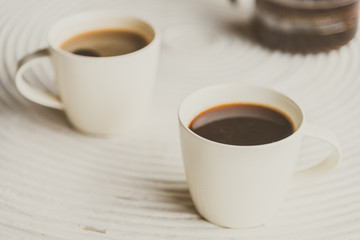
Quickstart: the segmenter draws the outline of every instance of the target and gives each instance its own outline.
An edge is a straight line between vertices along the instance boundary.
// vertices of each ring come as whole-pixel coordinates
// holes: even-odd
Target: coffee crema
[[[144,47],[150,43],[145,39],[145,37],[138,33],[125,29],[101,29],[82,33],[74,36],[63,43],[60,47],[66,51],[79,55],[93,57],[108,57],[122,55],[130,53],[138,50]]]
[[[270,107],[256,104],[240,103],[232,103],[230,104],[225,104],[213,107],[198,114],[192,121],[189,126],[190,130],[202,137],[217,142],[232,145],[241,145],[245,146],[252,145],[260,145],[275,142],[290,136],[295,130],[294,125],[288,116],[280,111]]]

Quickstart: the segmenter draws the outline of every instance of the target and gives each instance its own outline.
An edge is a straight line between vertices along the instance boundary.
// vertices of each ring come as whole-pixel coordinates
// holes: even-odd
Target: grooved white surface
[[[243,20],[244,16],[229,7],[227,1],[217,0],[146,0],[77,0],[15,0],[9,1],[1,0],[0,6],[0,239],[88,239],[222,239],[331,240],[360,240],[360,127],[360,40],[359,35],[345,47],[327,54],[301,56],[268,51],[237,32],[234,22]],[[201,87],[217,83],[244,81],[271,86],[293,97],[304,109],[309,121],[328,127],[336,133],[341,141],[344,153],[343,163],[335,173],[321,182],[309,186],[290,189],[284,202],[272,222],[263,228],[244,230],[235,230],[218,227],[205,221],[196,213],[187,189],[180,152],[176,111],[179,103],[187,94]],[[39,106],[26,100],[17,92],[12,81],[17,60],[27,53],[46,46],[46,33],[52,23],[61,17],[80,11],[93,9],[113,9],[150,18],[160,26],[163,36],[161,59],[154,100],[145,123],[131,135],[105,139],[82,135],[72,130],[62,112]],[[27,74],[27,80],[54,91],[51,65],[47,61]],[[324,155],[327,148],[315,142],[305,141],[298,168],[311,164]]]

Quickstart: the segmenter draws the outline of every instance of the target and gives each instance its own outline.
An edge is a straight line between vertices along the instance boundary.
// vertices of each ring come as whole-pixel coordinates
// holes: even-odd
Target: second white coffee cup
[[[21,94],[30,100],[42,105],[63,110],[74,127],[82,132],[98,135],[117,135],[131,130],[143,117],[147,110],[148,105],[151,99],[153,87],[156,75],[160,45],[160,31],[152,24],[139,18],[125,16],[115,11],[96,11],[81,13],[61,19],[51,27],[48,36],[49,48],[40,50],[25,57],[19,63],[15,79],[16,85]],[[127,54],[109,57],[94,57],[80,56],[66,51],[60,48],[61,44],[72,37],[82,33],[102,29],[125,29],[140,34],[150,43],[143,48]],[[43,57],[49,57],[55,70],[55,75],[59,96],[55,96],[49,93],[34,87],[24,80],[23,76],[25,71],[33,66],[36,61],[32,61]]]

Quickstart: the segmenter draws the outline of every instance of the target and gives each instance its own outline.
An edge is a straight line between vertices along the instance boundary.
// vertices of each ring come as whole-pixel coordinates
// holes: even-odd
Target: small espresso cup
[[[193,201],[198,212],[207,220],[218,225],[231,228],[248,228],[261,226],[269,222],[279,206],[290,184],[307,184],[320,179],[334,170],[341,160],[341,151],[337,138],[326,129],[307,123],[302,109],[291,99],[280,92],[261,86],[246,84],[213,85],[197,91],[188,96],[180,105],[178,113],[182,153],[188,185]],[[207,139],[193,132],[188,125],[201,113],[216,106],[234,103],[249,103],[269,106],[287,115],[294,126],[294,132],[289,136],[277,141],[264,144],[245,146],[224,144]],[[298,171],[294,171],[302,141],[304,136],[318,139],[329,144],[332,150],[331,154],[314,166]]]
[[[19,61],[15,79],[16,86],[23,96],[36,103],[52,108],[63,110],[72,125],[83,133],[98,135],[116,135],[124,133],[135,127],[143,117],[151,99],[153,87],[156,76],[160,43],[160,32],[155,26],[137,17],[125,16],[115,11],[95,11],[93,12],[85,12],[63,18],[54,24],[50,29],[48,35],[49,48],[39,50],[26,56]],[[84,33],[107,29],[119,29],[136,33],[144,38],[148,44],[141,49],[122,55],[103,57],[95,57],[78,55],[62,49],[61,45],[69,39]],[[33,66],[37,59],[44,58],[50,58],[55,72],[56,84],[60,96],[54,95],[30,84],[24,80],[24,72]]]

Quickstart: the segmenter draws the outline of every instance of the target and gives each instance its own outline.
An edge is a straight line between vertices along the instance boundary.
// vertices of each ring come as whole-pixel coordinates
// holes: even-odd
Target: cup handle
[[[340,148],[339,142],[336,136],[328,130],[321,127],[310,124],[307,124],[305,127],[304,135],[312,138],[316,138],[327,143],[332,147],[332,151],[330,155],[318,164],[312,167],[302,170],[295,172],[293,179],[293,185],[301,185],[311,183],[316,181],[327,175],[333,171],[339,164],[341,160],[342,152]]]
[[[17,70],[15,76],[15,84],[20,93],[25,97],[30,100],[41,105],[61,110],[63,109],[63,104],[58,97],[50,93],[32,86],[28,82],[27,83],[23,77],[24,72],[30,68],[37,61],[34,61],[45,57],[49,57],[50,53],[49,49],[41,49],[27,55],[21,59],[18,63]]]

